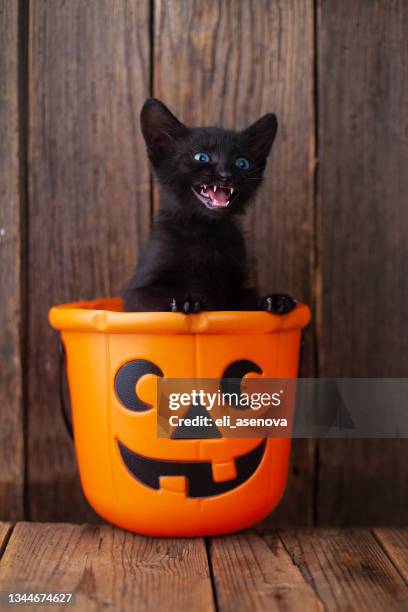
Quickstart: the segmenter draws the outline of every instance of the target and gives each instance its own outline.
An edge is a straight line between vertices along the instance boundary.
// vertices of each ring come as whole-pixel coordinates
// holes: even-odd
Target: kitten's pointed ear
[[[266,158],[269,154],[273,142],[276,136],[278,124],[276,115],[272,113],[268,113],[240,133],[245,143],[249,145],[252,149],[258,152],[261,156]]]
[[[142,131],[147,147],[148,154],[153,164],[159,163],[163,156],[170,152],[177,138],[184,135],[188,132],[188,128],[181,123],[169,110],[163,103],[154,98],[149,98],[144,104],[141,111],[140,119]]]

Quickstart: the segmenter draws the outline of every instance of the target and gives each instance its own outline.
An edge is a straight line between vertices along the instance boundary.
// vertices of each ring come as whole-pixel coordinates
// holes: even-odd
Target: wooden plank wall
[[[32,519],[82,520],[89,514],[80,489],[72,446],[58,412],[58,360],[55,334],[47,324],[47,311],[52,304],[120,292],[133,267],[140,244],[147,232],[150,214],[150,175],[138,128],[139,108],[149,93],[149,6],[147,1],[125,2],[73,0],[66,3],[37,0],[31,4],[29,24],[29,229],[29,317],[28,462],[28,494]]]
[[[23,385],[22,362],[22,304],[21,281],[21,249],[22,233],[21,216],[23,199],[21,173],[23,162],[21,154],[19,103],[19,65],[21,57],[19,45],[19,13],[17,3],[11,3],[6,0],[0,0],[0,197],[0,334],[0,515],[12,520],[23,516],[23,488],[24,472],[23,449],[23,412],[22,397]]]
[[[187,123],[218,123],[239,129],[269,110],[278,113],[279,134],[271,156],[264,187],[246,223],[256,279],[263,290],[289,291],[313,306],[314,324],[307,332],[303,375],[340,376],[406,376],[408,294],[406,277],[408,215],[404,197],[408,187],[403,161],[407,148],[407,8],[403,0],[344,0],[225,0],[88,0],[17,2],[0,0],[0,157],[0,228],[5,228],[7,240],[0,234],[2,308],[1,312],[0,427],[0,519],[95,521],[80,491],[72,447],[59,416],[56,339],[47,322],[47,310],[54,303],[121,292],[148,231],[153,205],[149,170],[138,125],[139,108],[149,94],[161,98]],[[267,525],[404,523],[407,500],[406,486],[407,444],[394,441],[295,441],[287,495]]]
[[[321,282],[321,319],[319,329],[319,375],[325,377],[403,377],[408,375],[408,209],[407,205],[408,179],[404,160],[408,160],[408,6],[406,2],[352,0],[343,2],[319,1],[318,26],[318,124],[319,128],[318,217],[318,260]],[[318,524],[397,524],[407,520],[408,496],[408,440],[327,440],[319,443],[316,511]]]

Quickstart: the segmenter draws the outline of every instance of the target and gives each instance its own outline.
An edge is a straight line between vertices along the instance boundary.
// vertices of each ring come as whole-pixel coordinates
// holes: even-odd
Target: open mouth
[[[196,196],[207,208],[220,210],[228,207],[231,201],[236,196],[236,190],[232,187],[214,184],[212,185],[200,184],[198,185],[192,186],[192,190]]]
[[[265,451],[266,441],[264,440],[247,454],[235,457],[236,476],[230,480],[219,482],[214,481],[212,474],[212,462],[200,461],[193,462],[187,461],[160,460],[144,457],[128,449],[123,443],[118,440],[118,445],[121,456],[124,463],[133,476],[145,485],[156,490],[160,489],[160,476],[184,476],[186,480],[186,496],[193,498],[200,498],[218,495],[234,489],[250,478],[259,466]]]

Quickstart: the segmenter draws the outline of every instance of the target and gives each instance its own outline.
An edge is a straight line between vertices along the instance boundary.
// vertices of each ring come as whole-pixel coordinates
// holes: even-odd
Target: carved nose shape
[[[182,424],[178,426],[171,436],[171,439],[204,439],[221,438],[222,436],[221,432],[212,420],[208,411],[200,404],[198,405],[190,405],[184,418],[193,419],[196,417],[207,417],[209,420],[207,426],[193,425],[186,425]],[[197,422],[199,422],[198,418]]]

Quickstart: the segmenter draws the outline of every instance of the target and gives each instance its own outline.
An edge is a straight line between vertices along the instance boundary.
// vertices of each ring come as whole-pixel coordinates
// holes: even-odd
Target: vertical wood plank
[[[29,261],[30,268],[29,301],[29,489],[32,519],[73,520],[94,519],[87,509],[80,490],[72,445],[65,431],[59,414],[57,376],[58,360],[55,334],[48,326],[47,311],[51,305],[71,300],[118,294],[127,282],[148,229],[150,213],[150,178],[138,123],[140,107],[149,93],[149,0],[113,2],[109,0],[57,2],[39,0],[30,4],[30,69],[29,198],[30,216]]]
[[[312,296],[314,119],[313,98],[313,3],[306,0],[287,2],[283,0],[264,0],[220,2],[216,0],[155,0],[154,89],[154,95],[165,102],[186,123],[192,125],[219,125],[240,130],[266,112],[276,112],[279,123],[278,136],[268,164],[264,186],[246,223],[249,236],[249,250],[256,278],[262,291],[286,291],[311,304]],[[313,442],[295,441],[292,472],[284,502],[272,518],[274,525],[288,524],[288,520],[300,524],[308,524],[312,521],[313,459]],[[305,361],[304,375],[313,373],[312,337],[309,331]]]
[[[319,3],[318,50],[319,136],[318,210],[319,214],[319,264],[321,279],[320,376],[363,377],[407,376],[408,336],[407,332],[408,314],[408,210],[407,206],[408,176],[405,165],[408,147],[408,5],[404,0],[367,2],[363,0],[339,2],[328,0]],[[408,441],[353,440],[343,441],[328,440],[319,446],[318,519],[319,524],[400,524],[405,522],[408,503]]]
[[[280,532],[283,543],[295,563],[309,584],[313,585],[323,604],[325,609],[351,612],[365,610],[376,612],[405,610],[408,604],[408,590],[405,582],[388,557],[368,530],[348,530],[322,529],[320,530],[301,530]]]
[[[387,528],[375,529],[374,533],[378,540],[408,584],[408,527],[404,528],[396,529]]]
[[[323,608],[321,601],[306,581],[284,548],[276,533],[268,536],[268,544],[256,534],[250,532],[219,538],[211,538],[210,557],[219,608],[223,612],[239,610],[243,612],[254,610],[272,612],[284,610],[289,612],[299,610],[299,604],[301,600],[303,612],[321,612]]]
[[[23,489],[24,471],[23,446],[22,377],[21,346],[22,339],[21,250],[22,231],[20,181],[20,156],[19,77],[19,11],[20,7],[19,3],[0,0],[0,200],[0,284],[1,296],[0,321],[0,518],[12,520],[23,517]]]
[[[166,539],[142,537],[110,526],[55,524],[18,523],[13,532],[5,552],[0,569],[0,588],[2,592],[9,591],[40,593],[44,592],[74,593],[68,609],[79,610],[135,610],[142,612],[164,609],[169,611],[192,610],[199,612],[212,612],[214,608],[211,584],[204,539]],[[67,605],[58,607],[64,609]]]
[[[0,522],[0,560],[3,555],[9,539],[13,527],[12,523]]]

